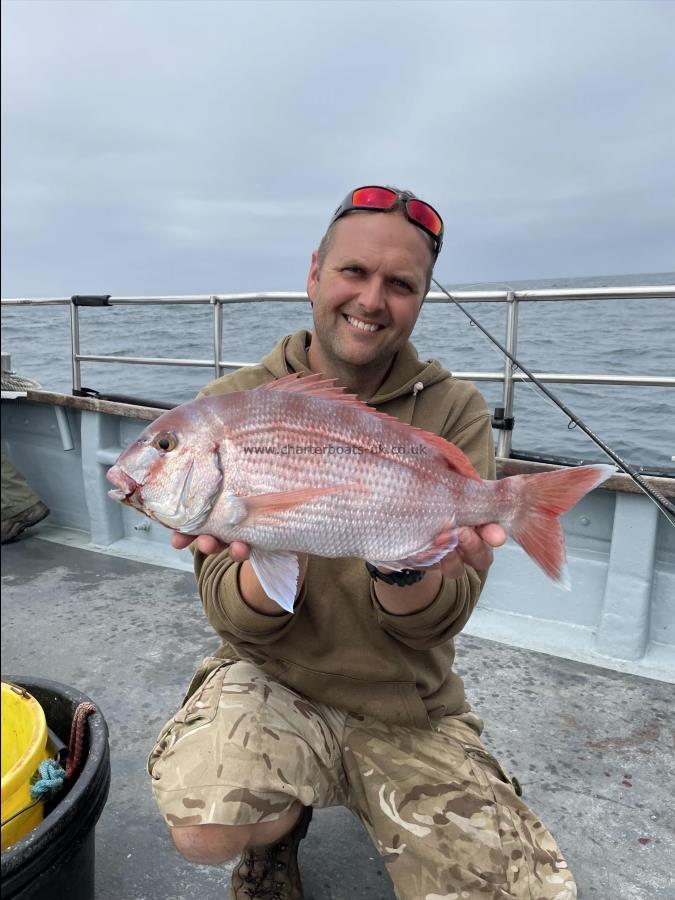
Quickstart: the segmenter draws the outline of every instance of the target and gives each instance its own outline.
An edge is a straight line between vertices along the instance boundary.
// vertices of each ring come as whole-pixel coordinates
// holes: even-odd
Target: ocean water
[[[675,376],[675,300],[638,300],[621,302],[599,301],[522,303],[519,310],[518,358],[535,373],[544,371],[623,375]],[[675,390],[665,387],[569,385],[548,385],[551,390],[603,440],[633,466],[672,468],[675,454]],[[212,312],[209,306],[125,307],[80,310],[81,353],[138,356],[172,356],[208,359],[212,357]],[[47,390],[71,391],[69,317],[67,307],[25,307],[2,307],[2,349],[10,354],[15,372],[38,380]],[[437,358],[451,371],[502,371],[504,361],[499,350],[453,305],[428,304],[423,309],[412,337],[422,359]],[[568,428],[569,420],[535,386],[516,385],[514,450],[602,461],[606,457],[579,428]],[[284,335],[311,325],[309,304],[262,304],[225,306],[223,317],[223,359],[256,362]],[[181,402],[190,398],[213,377],[211,369],[82,363],[82,385],[104,392],[125,393],[145,398]],[[499,288],[587,287],[675,283],[675,272],[655,275],[642,275],[524,281],[490,285]],[[472,304],[469,311],[499,339],[505,340],[505,304]],[[478,382],[491,409],[500,404],[501,384]],[[477,289],[488,285],[452,285],[456,289]]]

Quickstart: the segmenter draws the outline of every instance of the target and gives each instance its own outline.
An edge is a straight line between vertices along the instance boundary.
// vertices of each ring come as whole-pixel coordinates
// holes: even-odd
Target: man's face
[[[313,254],[307,288],[313,306],[314,334],[322,354],[330,364],[377,367],[379,363],[385,368],[412,333],[424,297],[427,274],[432,258],[430,247],[422,231],[397,212],[387,213],[364,212],[347,215],[334,225],[331,243],[319,272],[317,254]]]

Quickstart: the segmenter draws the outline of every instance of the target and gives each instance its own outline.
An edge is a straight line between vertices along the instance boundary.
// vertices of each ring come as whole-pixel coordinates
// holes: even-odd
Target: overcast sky
[[[195,293],[304,288],[308,261],[332,211],[351,187],[386,182],[410,188],[442,212],[447,239],[435,274],[445,283],[668,271],[675,263],[675,2],[283,2],[217,2],[9,0],[2,5],[2,296],[55,296],[92,291],[117,295]]]

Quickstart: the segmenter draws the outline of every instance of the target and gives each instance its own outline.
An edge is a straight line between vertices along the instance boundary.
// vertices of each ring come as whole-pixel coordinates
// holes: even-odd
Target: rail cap
[[[675,298],[675,284],[648,284],[644,285],[600,287],[548,288],[513,290],[506,287],[471,290],[448,288],[454,298],[463,302],[507,302],[514,300],[525,302],[577,301],[582,300],[614,300],[643,299],[650,300]],[[95,304],[108,306],[133,304],[144,305],[201,304],[205,305],[271,302],[307,302],[308,298],[305,291],[260,291],[262,292],[170,295],[131,295],[127,296],[97,295]],[[2,305],[90,305],[91,297],[76,297],[4,298],[0,301]],[[437,303],[449,303],[454,302],[440,291],[430,291],[426,297],[426,302]]]

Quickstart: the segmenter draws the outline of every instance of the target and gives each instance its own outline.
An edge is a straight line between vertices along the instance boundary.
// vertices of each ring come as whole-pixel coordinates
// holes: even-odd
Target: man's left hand
[[[486,572],[493,562],[493,549],[503,545],[506,540],[506,533],[500,525],[493,523],[475,528],[469,527],[462,527],[458,529],[458,544],[455,550],[449,553],[437,566],[444,576],[457,579],[463,575],[465,565],[469,565],[478,572]]]

